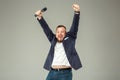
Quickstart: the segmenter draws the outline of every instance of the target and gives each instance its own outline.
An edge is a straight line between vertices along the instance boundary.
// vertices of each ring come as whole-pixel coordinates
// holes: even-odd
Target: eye
[[[65,31],[60,31],[63,33],[65,33]]]

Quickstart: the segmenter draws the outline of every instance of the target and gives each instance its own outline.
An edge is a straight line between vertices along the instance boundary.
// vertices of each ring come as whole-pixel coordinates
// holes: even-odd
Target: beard
[[[64,37],[57,37],[57,42],[63,42]]]
[[[63,35],[60,35],[56,36],[58,42],[63,42],[65,36]]]
[[[63,39],[58,39],[57,37],[57,42],[63,42]]]

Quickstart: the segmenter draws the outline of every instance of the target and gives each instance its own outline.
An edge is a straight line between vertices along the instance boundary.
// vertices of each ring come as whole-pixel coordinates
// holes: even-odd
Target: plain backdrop
[[[72,4],[75,3],[79,4],[81,8],[80,22],[77,40],[76,43],[76,48],[81,60],[83,67],[77,71],[73,70],[73,80],[120,80],[120,0],[0,0],[0,80],[45,80],[46,77],[48,73],[43,67],[48,52],[50,47],[50,44],[42,30],[41,27],[34,16],[34,12],[45,7],[49,8],[48,9],[43,15],[50,27],[53,31],[54,32],[57,25],[62,24],[66,26],[68,31],[70,27],[72,22],[74,12],[72,8]]]

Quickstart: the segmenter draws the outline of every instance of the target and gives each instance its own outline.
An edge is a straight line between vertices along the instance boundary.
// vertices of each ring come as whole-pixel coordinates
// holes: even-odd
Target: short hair
[[[63,25],[58,25],[56,28],[56,30],[61,27],[65,28],[66,31],[66,27]]]

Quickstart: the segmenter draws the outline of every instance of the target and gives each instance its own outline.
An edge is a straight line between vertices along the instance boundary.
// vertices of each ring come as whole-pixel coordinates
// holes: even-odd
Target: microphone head
[[[44,7],[41,11],[41,12],[45,12],[47,9],[47,7]]]
[[[41,11],[41,12],[45,12],[47,9],[47,7],[44,7]],[[36,14],[33,16],[37,17],[39,15]]]

